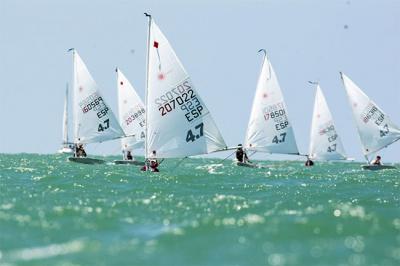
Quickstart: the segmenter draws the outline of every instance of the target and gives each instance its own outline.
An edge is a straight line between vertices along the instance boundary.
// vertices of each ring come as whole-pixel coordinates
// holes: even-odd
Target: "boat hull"
[[[237,167],[238,166],[252,168],[267,169],[267,167],[251,163],[236,162]]]
[[[99,159],[84,157],[69,157],[68,160],[72,162],[84,164],[94,165],[95,164],[102,164],[106,163],[106,161]]]
[[[398,169],[394,166],[388,165],[364,165],[361,167],[365,170],[372,170],[372,171],[388,169]]]
[[[131,165],[144,166],[144,162],[139,161],[127,160],[116,160],[115,159],[114,164],[119,165]]]
[[[74,152],[74,150],[70,148],[66,147],[62,148],[59,150],[58,151],[59,154],[73,154]]]

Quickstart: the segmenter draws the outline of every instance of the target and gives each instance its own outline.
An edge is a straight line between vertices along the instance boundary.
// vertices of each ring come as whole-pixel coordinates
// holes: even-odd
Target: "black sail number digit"
[[[279,135],[274,136],[274,138],[272,140],[273,143],[277,144],[285,142],[286,134],[287,133],[282,133],[278,136]]]
[[[107,129],[109,128],[109,119],[106,119],[104,122],[99,124],[98,127],[98,132],[102,132]]]
[[[186,142],[193,142],[197,140],[198,139],[203,136],[203,129],[204,125],[202,122],[194,127],[194,130],[190,129],[187,133],[186,138]]]
[[[386,123],[383,127],[383,130],[380,130],[380,137],[385,137],[389,132],[389,127]]]

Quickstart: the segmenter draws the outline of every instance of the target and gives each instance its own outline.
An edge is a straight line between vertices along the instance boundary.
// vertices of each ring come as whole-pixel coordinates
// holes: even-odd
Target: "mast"
[[[260,75],[261,73],[266,60],[267,56],[266,50],[265,49],[261,49],[257,52],[261,53],[259,52],[263,52],[264,56],[263,54],[263,59],[260,71]]]
[[[145,124],[146,128],[145,129],[145,163],[147,167],[148,165],[147,161],[148,157],[148,125],[148,94],[149,74],[149,55],[150,35],[150,31],[152,18],[150,14],[146,13],[143,14],[148,18],[148,22],[147,47],[146,67],[146,77],[145,96]]]
[[[63,129],[63,143],[65,146],[68,142],[68,92],[69,88],[68,87],[68,83],[66,83],[66,90],[64,106]]]
[[[74,123],[76,123],[76,118],[77,120],[75,106],[74,107],[75,95],[76,97],[75,92],[75,48],[71,48],[66,51],[68,52],[72,52],[73,57],[72,55],[73,60],[72,65],[72,82],[73,86],[72,87],[73,95],[72,99],[73,105],[72,103],[73,117]],[[74,133],[74,138],[72,142],[75,144],[75,139],[77,138],[76,134],[77,134],[76,130],[76,126],[74,124],[74,128],[73,135]]]
[[[315,107],[316,101],[316,97],[314,101],[314,106],[312,116],[311,126],[310,135],[309,150],[308,148],[307,160],[309,160],[312,155],[311,153],[311,149],[313,140],[313,123]],[[317,89],[318,91],[319,82],[317,81],[308,81],[309,84],[314,85],[318,88]]]

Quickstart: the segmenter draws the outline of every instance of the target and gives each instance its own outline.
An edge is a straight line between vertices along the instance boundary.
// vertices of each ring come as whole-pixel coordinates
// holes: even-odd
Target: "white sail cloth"
[[[103,98],[100,93],[97,85],[90,74],[86,66],[75,49],[73,50],[74,70],[74,99],[73,103],[74,111],[74,125],[75,143],[88,143],[101,142],[122,137],[124,133],[112,111]]]
[[[331,113],[329,109],[325,98],[319,85],[317,85],[312,121],[309,152],[309,156],[311,159],[328,161],[331,160],[346,160],[346,155],[341,140],[337,132]]]
[[[158,157],[166,158],[177,157],[184,157],[194,155],[205,154],[219,150],[226,149],[226,145],[209,111],[197,92],[188,74],[179,60],[169,42],[152,19],[150,21],[148,71],[148,82],[146,107],[147,117],[147,158],[151,155],[152,151],[156,151]]]
[[[288,154],[299,154],[291,123],[289,122],[287,109],[284,100],[276,75],[266,55],[265,55],[258,81],[250,118],[244,145],[245,149],[269,153]]]
[[[358,131],[363,148],[363,153],[366,157],[372,153],[374,153],[400,139],[400,130],[380,108],[349,78],[341,72],[341,75],[347,94],[350,105],[352,109],[353,115]]]
[[[120,123],[123,130],[128,137],[121,139],[122,150],[126,151],[134,149],[143,148],[144,147],[145,131],[145,110],[144,105],[142,101],[131,84],[122,72],[117,68],[118,96],[118,111]]]
[[[66,91],[64,104],[63,121],[63,146],[66,147],[68,146],[68,109],[68,101],[69,89],[67,84]]]

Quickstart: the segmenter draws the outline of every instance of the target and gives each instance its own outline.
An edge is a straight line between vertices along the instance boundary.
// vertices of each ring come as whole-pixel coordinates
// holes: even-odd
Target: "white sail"
[[[68,146],[68,110],[68,97],[69,93],[68,92],[69,88],[67,83],[65,98],[64,105],[63,122],[63,146]]]
[[[345,160],[346,156],[341,140],[336,130],[332,116],[324,96],[321,89],[318,84],[316,92],[314,108],[312,120],[310,141],[309,154],[310,159],[330,161],[328,160]]]
[[[148,64],[148,83],[146,104],[147,120],[147,135],[146,146],[147,156],[148,158],[153,150],[157,152],[157,157],[167,158],[176,157],[184,157],[194,155],[205,154],[219,150],[226,149],[226,145],[209,111],[197,92],[189,76],[166,38],[151,18],[149,31]]]
[[[345,75],[341,73],[342,78],[352,110],[360,138],[363,148],[363,152],[366,157],[370,154],[374,153],[400,139],[400,130],[380,108],[354,83]]]
[[[117,73],[118,91],[118,109],[120,124],[126,135],[131,137],[122,138],[121,140],[122,150],[125,151],[144,147],[145,129],[145,112],[144,105],[142,101],[131,84],[120,70],[116,69]]]
[[[293,130],[288,118],[287,110],[281,90],[275,73],[267,57],[265,55],[258,82],[248,127],[244,146],[246,149],[263,152],[285,154],[299,154]]]
[[[86,66],[76,51],[73,51],[74,65],[74,125],[75,143],[86,143],[101,142],[117,138],[124,136],[124,132],[119,124],[112,111],[103,98],[100,93],[97,85],[90,74]]]
[[[68,85],[67,83],[66,90],[66,91],[64,103],[63,122],[63,126],[62,128],[63,132],[62,139],[62,145],[60,149],[59,148],[58,153],[65,154],[69,154],[73,153],[72,145],[69,143],[68,134],[68,104],[69,90]]]

